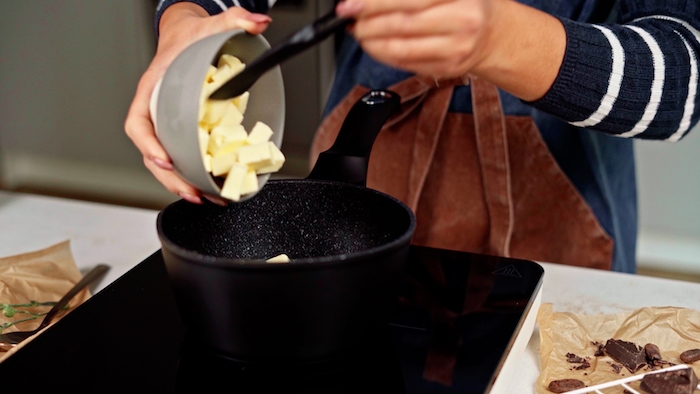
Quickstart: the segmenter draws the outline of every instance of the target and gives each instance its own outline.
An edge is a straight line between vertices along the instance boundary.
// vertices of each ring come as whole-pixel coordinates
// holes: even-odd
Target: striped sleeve
[[[214,15],[224,11],[231,7],[243,7],[252,12],[261,13],[267,13],[277,0],[159,0],[156,10],[155,21],[155,30],[157,34],[160,18],[165,9],[171,5],[180,2],[188,2],[196,4],[204,8],[210,15]]]
[[[697,93],[698,85],[698,55],[700,51],[700,32],[698,28],[699,20],[687,14],[681,17],[661,14],[639,16],[623,24],[593,25],[562,19],[567,35],[567,49],[559,75],[549,92],[541,99],[531,104],[537,108],[561,117],[573,125],[598,130],[622,137],[678,141],[697,123],[700,116],[700,97]]]

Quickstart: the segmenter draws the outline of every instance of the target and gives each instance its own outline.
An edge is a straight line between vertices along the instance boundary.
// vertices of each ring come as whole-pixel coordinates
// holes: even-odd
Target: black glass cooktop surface
[[[206,392],[261,393],[275,392],[294,393],[484,393],[488,391],[542,282],[543,269],[534,262],[412,246],[403,288],[388,323],[380,325],[364,342],[342,357],[316,364],[273,366],[247,363],[220,357],[199,346],[196,338],[189,337],[183,324],[168,282],[160,250],[101,291],[0,364],[0,387],[8,392],[19,390],[80,393],[85,392],[191,393]]]

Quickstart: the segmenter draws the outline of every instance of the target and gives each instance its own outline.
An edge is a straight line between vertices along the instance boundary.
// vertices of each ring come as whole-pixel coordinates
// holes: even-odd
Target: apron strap
[[[489,242],[486,253],[495,255],[510,256],[510,242],[513,230],[514,214],[506,130],[504,117],[498,91],[495,85],[471,75],[471,88],[477,147],[480,160],[484,193],[490,219]]]
[[[441,130],[448,110],[454,86],[465,84],[463,80],[459,78],[444,80],[437,80],[430,78],[415,76],[390,87],[389,90],[396,92],[402,99],[402,106],[400,112],[389,120],[384,127],[388,128],[406,118],[409,114],[426,105],[431,111],[421,111],[417,123],[417,129],[413,146],[407,189],[408,200],[407,205],[416,213],[418,205],[433,159],[440,137]]]
[[[384,127],[388,128],[399,122],[417,109],[427,106],[430,110],[421,112],[418,120],[407,187],[408,205],[415,213],[440,137],[440,133],[448,110],[454,87],[470,83],[471,89],[477,146],[482,174],[484,196],[490,218],[489,240],[484,253],[510,257],[510,242],[513,230],[514,216],[505,120],[497,88],[493,84],[470,75],[468,81],[458,78],[437,81],[431,78],[414,76],[388,88],[402,97],[401,111],[390,119]]]

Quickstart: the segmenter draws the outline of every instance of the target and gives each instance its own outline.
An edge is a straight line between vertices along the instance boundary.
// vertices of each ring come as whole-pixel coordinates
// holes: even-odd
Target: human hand
[[[493,0],[344,0],[337,5],[336,12],[341,17],[353,17],[356,21],[351,28],[352,33],[367,53],[380,62],[421,75],[425,75],[437,78],[462,76],[483,58],[495,17],[495,10],[499,1]]]
[[[336,13],[342,17],[350,17],[356,20],[350,30],[365,51],[378,61],[394,67],[437,79],[463,76],[468,73],[490,81],[500,88],[524,100],[533,101],[540,98],[548,91],[558,74],[566,48],[566,33],[560,21],[552,15],[513,0],[344,0],[336,6]]]
[[[170,6],[162,15],[159,28],[160,34],[156,53],[149,66],[142,76],[137,86],[136,92],[125,121],[125,132],[143,155],[144,164],[160,183],[168,190],[186,200],[195,203],[202,203],[202,193],[179,177],[173,170],[172,162],[157,138],[151,119],[149,105],[151,96],[155,86],[175,58],[192,43],[207,36],[226,31],[241,28],[252,34],[261,34],[272,20],[268,15],[251,13],[243,8],[235,7],[210,17],[205,10],[192,3],[182,2]],[[222,205],[224,200],[212,196],[203,196]]]

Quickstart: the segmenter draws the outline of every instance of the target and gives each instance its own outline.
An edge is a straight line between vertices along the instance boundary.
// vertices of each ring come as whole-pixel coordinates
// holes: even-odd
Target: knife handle
[[[80,291],[96,279],[103,275],[109,268],[109,266],[104,264],[99,264],[88,273],[61,298],[45,316],[39,327],[34,331],[38,331],[49,325],[57,313]]]

